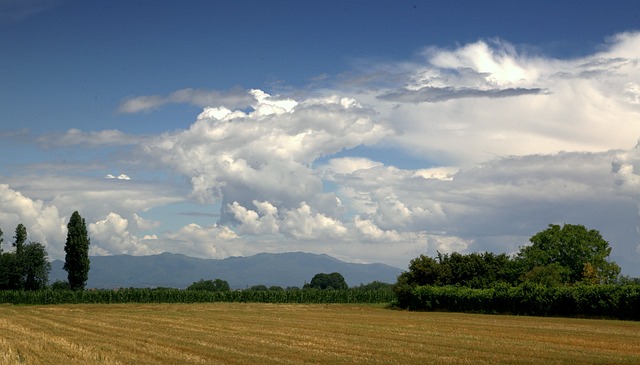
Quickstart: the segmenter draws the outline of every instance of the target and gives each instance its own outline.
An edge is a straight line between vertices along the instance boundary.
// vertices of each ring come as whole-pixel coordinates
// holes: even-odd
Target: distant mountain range
[[[201,279],[222,279],[227,281],[233,289],[239,289],[261,284],[268,286],[276,285],[284,287],[301,287],[312,279],[315,274],[338,272],[342,274],[350,287],[375,281],[394,283],[402,270],[385,264],[360,264],[343,262],[330,256],[298,252],[272,254],[263,253],[248,257],[232,257],[220,260],[194,258],[179,254],[164,253],[150,256],[138,256],[122,255],[90,257],[91,263],[87,288],[167,287],[184,288]],[[67,281],[67,273],[63,269],[64,261],[56,260],[52,262],[52,269],[49,276],[50,283],[59,280]]]

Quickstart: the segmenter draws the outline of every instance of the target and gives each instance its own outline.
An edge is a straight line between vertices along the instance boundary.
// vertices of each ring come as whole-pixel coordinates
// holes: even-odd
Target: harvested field
[[[331,304],[326,305],[223,303],[197,304],[114,304],[108,305],[0,306],[0,363],[53,364],[276,364],[324,363],[339,364],[415,364],[436,363],[459,364],[591,364],[596,363],[619,364],[640,364],[640,323],[620,321],[395,311],[376,306]]]

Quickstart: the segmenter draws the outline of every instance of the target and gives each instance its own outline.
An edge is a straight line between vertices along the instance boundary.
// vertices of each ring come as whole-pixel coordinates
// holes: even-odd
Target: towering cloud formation
[[[503,41],[480,41],[451,50],[447,49],[429,48],[424,52],[424,64],[403,64],[388,68],[403,69],[404,86],[392,86],[382,92],[366,92],[358,99],[373,103],[372,97],[387,103],[377,103],[376,110],[382,111],[385,120],[393,121],[395,130],[402,131],[395,138],[397,144],[441,163],[456,165],[469,165],[498,157],[567,151],[597,152],[611,149],[631,147],[640,134],[637,86],[640,82],[638,63],[638,33],[629,33],[612,37],[607,48],[598,53],[577,59],[561,60],[517,51],[515,47]]]
[[[248,113],[238,110],[233,111],[223,107],[205,109],[189,129],[163,135],[147,143],[144,148],[148,154],[189,177],[192,185],[192,197],[202,202],[222,200],[224,208],[222,222],[234,221],[236,213],[230,212],[227,206],[235,204],[244,207],[251,206],[254,200],[264,201],[288,209],[298,207],[301,202],[309,202],[326,214],[335,214],[337,207],[331,193],[323,192],[322,182],[312,165],[318,158],[361,145],[372,145],[393,132],[376,122],[372,111],[361,106],[353,99],[332,96],[296,101],[291,99],[275,98],[259,90],[251,90],[255,102],[251,105],[252,111]]]
[[[52,167],[48,190],[36,180],[13,178],[11,187],[0,185],[0,201],[4,201],[1,222],[33,224],[40,237],[61,237],[59,207],[85,208],[97,251],[103,253],[181,252],[195,256],[220,257],[264,251],[305,250],[330,253],[346,259],[389,262],[401,266],[420,253],[435,254],[436,250],[513,252],[549,223],[578,223],[600,230],[613,246],[613,259],[625,266],[640,264],[638,217],[640,156],[636,145],[640,132],[640,33],[625,33],[613,37],[596,53],[573,59],[556,59],[532,53],[500,40],[484,40],[450,49],[427,47],[420,62],[375,65],[365,70],[356,70],[353,78],[342,77],[328,89],[296,91],[282,97],[257,90],[214,91],[185,89],[166,95],[138,96],[123,101],[120,113],[149,112],[168,103],[185,103],[204,107],[191,126],[154,135],[133,136],[114,130],[90,132],[75,130],[39,138],[42,147],[57,148],[66,140],[69,148],[102,148],[117,146],[140,146],[116,168],[109,164],[94,166],[97,178],[61,177]],[[163,224],[141,219],[147,211],[185,200],[209,207],[212,221],[199,225],[183,217],[169,228],[159,231]],[[166,175],[186,177],[186,186],[157,177]],[[135,172],[134,178],[106,174],[115,171]]]

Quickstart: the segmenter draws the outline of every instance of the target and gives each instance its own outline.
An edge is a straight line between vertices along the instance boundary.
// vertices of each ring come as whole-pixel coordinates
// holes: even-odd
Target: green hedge
[[[375,290],[371,291],[353,290],[316,290],[312,289],[298,290],[279,290],[257,291],[248,290],[216,292],[172,289],[120,289],[118,290],[86,290],[82,291],[60,290],[18,291],[0,291],[0,303],[21,304],[53,304],[76,303],[185,303],[208,302],[248,302],[271,303],[390,303],[395,297],[391,290]]]
[[[399,307],[414,310],[445,311],[546,316],[572,316],[615,318],[629,320],[640,320],[640,285],[587,285],[548,287],[536,284],[526,283],[519,286],[500,285],[487,289],[473,289],[465,287],[443,286],[428,286],[404,287],[396,289],[397,298],[394,304]]]

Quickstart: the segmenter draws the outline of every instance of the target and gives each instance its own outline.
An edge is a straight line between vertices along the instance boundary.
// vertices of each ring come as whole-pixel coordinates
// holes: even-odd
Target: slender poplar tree
[[[15,240],[12,246],[16,247],[16,252],[21,252],[23,248],[27,238],[27,231],[25,226],[21,223],[16,227],[16,229],[14,238]]]
[[[87,232],[85,221],[76,210],[72,215],[67,226],[68,230],[67,238],[64,250],[66,254],[64,268],[67,272],[69,285],[72,290],[81,290],[85,287],[90,266],[90,262],[88,254],[90,241]]]
[[[2,252],[2,244],[4,240],[3,236],[3,232],[0,228],[0,255]]]

